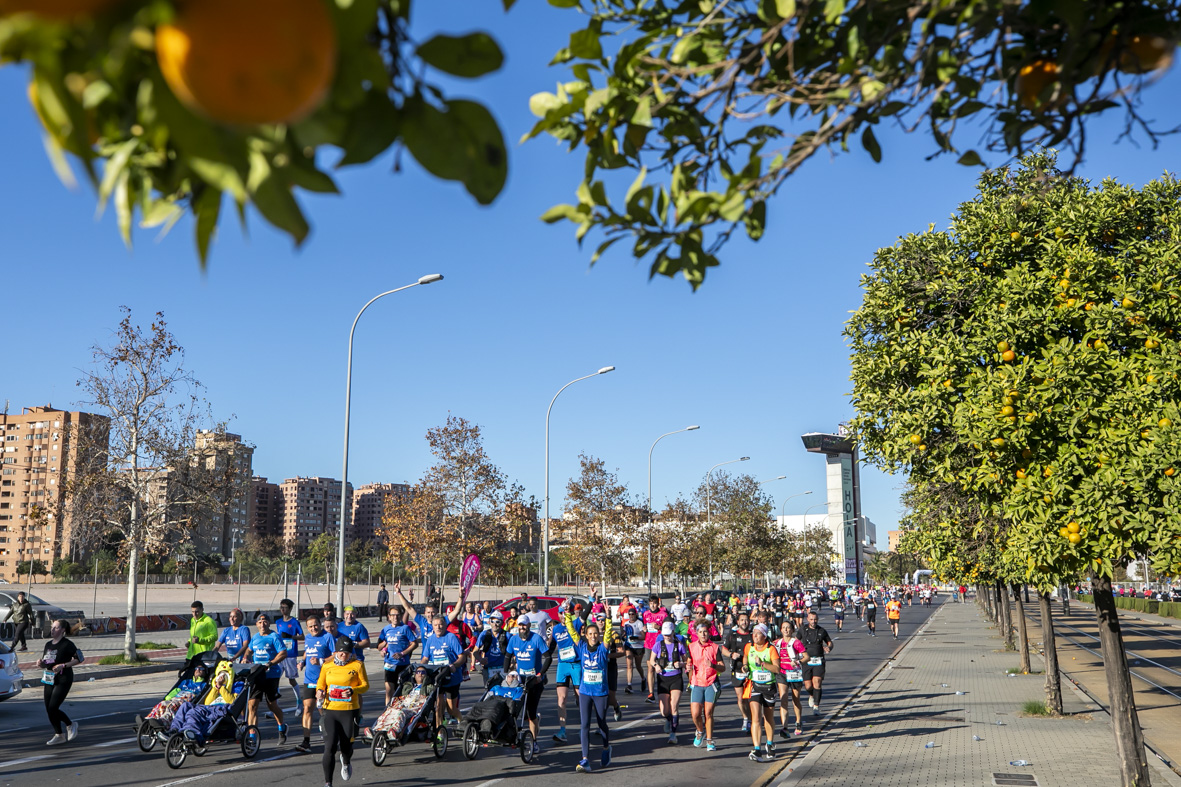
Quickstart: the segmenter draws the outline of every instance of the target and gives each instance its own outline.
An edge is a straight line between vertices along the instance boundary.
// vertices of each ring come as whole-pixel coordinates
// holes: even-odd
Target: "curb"
[[[807,737],[803,746],[795,752],[790,754],[782,763],[778,763],[767,769],[750,787],[766,787],[774,782],[777,786],[797,783],[818,760],[830,744],[820,738],[844,715],[848,707],[858,699],[904,651],[913,645],[924,632],[942,609],[944,604],[940,604],[927,619],[915,634],[886,657],[878,668],[853,690],[834,712],[824,720],[824,723]],[[799,761],[795,768],[788,768],[792,763]],[[786,768],[788,774],[780,776]]]

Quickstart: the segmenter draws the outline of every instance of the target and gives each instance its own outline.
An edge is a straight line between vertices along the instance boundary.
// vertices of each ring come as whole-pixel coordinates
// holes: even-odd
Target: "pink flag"
[[[481,561],[477,555],[471,554],[464,561],[461,571],[461,582],[462,594],[465,598],[473,585],[481,569]]]

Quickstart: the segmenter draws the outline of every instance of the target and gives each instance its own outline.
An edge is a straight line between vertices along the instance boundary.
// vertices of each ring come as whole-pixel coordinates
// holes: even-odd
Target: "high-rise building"
[[[242,442],[241,436],[220,430],[201,430],[196,434],[194,447],[190,455],[191,461],[200,463],[220,490],[219,501],[195,518],[190,534],[194,546],[199,553],[219,553],[226,556],[232,552],[235,540],[241,540],[250,524],[248,517],[251,497],[252,459],[254,447]]]
[[[283,519],[284,499],[280,485],[270,482],[264,477],[254,476],[251,480],[251,493],[249,501],[248,531],[258,536],[283,536]]]
[[[890,530],[888,533],[888,550],[891,552],[897,552],[898,550],[899,544],[903,531],[899,530]]]
[[[408,495],[411,488],[406,484],[384,483],[372,483],[358,487],[354,494],[350,529],[346,534],[350,540],[376,541],[380,527],[387,499]]]
[[[18,562],[41,560],[49,570],[55,558],[82,558],[85,546],[81,539],[73,538],[75,525],[63,501],[63,491],[79,463],[77,429],[95,430],[95,445],[105,445],[109,422],[105,416],[58,410],[48,406],[24,408],[20,415],[0,414],[0,547],[0,577],[12,582],[18,579]]]
[[[284,480],[280,487],[283,499],[282,534],[289,548],[306,549],[313,539],[323,533],[336,533],[339,521],[341,500],[341,482],[335,479],[316,477],[298,477]],[[352,504],[352,485],[348,484],[346,504]]]

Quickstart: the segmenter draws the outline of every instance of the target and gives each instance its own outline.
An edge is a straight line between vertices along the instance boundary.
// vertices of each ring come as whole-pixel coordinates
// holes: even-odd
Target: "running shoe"
[[[774,761],[775,754],[773,744],[767,744],[765,749],[764,762]]]
[[[750,732],[751,727],[751,723],[749,719],[743,719],[742,726],[742,732],[747,733],[745,732]]]
[[[344,781],[350,780],[352,775],[353,770],[351,764],[352,763],[346,763],[343,758],[343,753],[337,756],[339,756],[341,763],[341,776]]]
[[[704,739],[704,734],[699,731],[695,733],[693,745],[694,747],[699,748],[702,746]]]
[[[813,709],[817,709],[817,704],[814,698],[810,694],[809,699],[809,707]]]
[[[535,757],[540,754],[540,748],[539,744],[535,741],[533,745],[533,756]]]
[[[794,731],[794,735],[798,737],[803,735],[803,731],[801,727],[796,727]]]
[[[707,739],[706,744],[706,750],[709,752],[716,752],[716,745],[712,739]]]
[[[591,767],[587,759],[581,759],[576,767],[576,772],[591,772]]]
[[[67,741],[73,741],[77,737],[78,731],[78,726],[77,722],[71,722],[67,728]]]
[[[790,734],[787,727],[783,727],[780,731],[780,737],[784,739],[790,739]]]
[[[66,735],[58,733],[54,735],[47,743],[46,745],[51,746],[67,743],[67,739]]]
[[[663,730],[665,734],[670,734],[672,730],[671,729],[671,721],[668,717],[664,717]]]
[[[618,722],[622,720],[622,712],[620,708],[616,707],[613,712],[614,721]]]
[[[656,700],[653,694],[649,693],[646,698],[646,702],[650,704],[655,704]]]
[[[611,760],[612,750],[610,746],[606,746],[603,750],[601,754],[601,767],[605,768],[608,766]]]
[[[625,689],[625,693],[629,695],[633,693],[632,688],[629,684]]]
[[[279,744],[282,745],[286,743],[287,734],[287,729],[286,725],[278,725]]]
[[[310,753],[311,749],[310,740],[305,738],[300,744],[296,746],[296,751],[303,753]]]
[[[564,728],[560,728],[559,731],[552,736],[553,740],[560,743],[567,743],[567,736]]]
[[[677,736],[675,732],[671,732],[669,736],[668,743],[671,745],[677,745]]]
[[[817,704],[813,706],[813,712],[814,716],[820,716],[821,714],[821,710],[818,704]]]
[[[748,756],[750,760],[758,762],[764,762],[762,751],[759,749],[752,749]]]

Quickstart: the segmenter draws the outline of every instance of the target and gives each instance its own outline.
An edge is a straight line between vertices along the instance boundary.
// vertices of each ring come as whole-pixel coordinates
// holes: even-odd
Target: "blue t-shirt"
[[[565,625],[553,625],[553,639],[557,644],[556,648],[560,662],[575,663],[579,658],[575,643]],[[571,623],[576,633],[582,630],[583,622],[580,617],[574,616]]]
[[[396,626],[388,624],[380,631],[380,639],[387,644],[384,661],[387,668],[402,666],[409,664],[409,656],[400,656],[399,653],[407,649],[416,638],[411,628],[404,624]]]
[[[302,636],[303,632],[299,620],[293,617],[290,621],[279,618],[275,623],[274,628],[280,635],[283,640],[287,653],[287,658],[297,658],[299,654],[297,636]]]
[[[417,614],[414,619],[414,624],[417,629],[417,638],[422,642],[433,633],[433,627],[431,622],[425,615]]]
[[[580,640],[576,647],[582,670],[581,683],[579,691],[586,696],[597,697],[607,696],[608,689],[605,677],[608,660],[608,651],[601,642],[593,651],[585,640]]]
[[[221,632],[218,641],[219,644],[224,644],[226,648],[226,653],[228,657],[232,659],[241,652],[250,642],[252,635],[252,630],[248,627],[243,625],[238,627],[228,626]]]
[[[268,635],[254,634],[250,642],[250,648],[253,653],[253,664],[265,664],[272,660],[285,649],[280,635],[276,632],[272,632]],[[281,667],[278,663],[270,665],[266,673],[266,678],[278,678],[281,674]]]
[[[477,639],[477,647],[484,652],[488,668],[503,668],[506,654],[501,645],[500,638],[493,633],[491,629],[486,629]],[[506,647],[508,638],[503,629],[501,635],[505,637]]]
[[[364,625],[359,621],[352,624],[347,624],[342,621],[337,624],[339,634],[348,637],[355,643],[359,643],[369,638],[368,632]],[[359,660],[364,661],[364,648],[358,647],[354,650],[354,654]]]
[[[318,680],[323,663],[331,659],[334,651],[334,636],[326,631],[318,636],[308,635],[305,640],[304,669],[304,681],[309,686],[314,687]]]
[[[464,650],[457,637],[448,631],[441,637],[432,634],[425,639],[423,647],[423,662],[435,665],[451,665],[463,654]],[[455,670],[443,685],[445,687],[451,687],[459,685],[463,678],[463,670]]]
[[[520,638],[519,635],[513,635],[508,641],[508,652],[514,656],[516,670],[523,679],[536,675],[540,672],[543,662],[543,656],[548,651],[548,646],[541,636],[532,632],[529,637],[525,639]],[[544,683],[544,674],[541,679]]]

